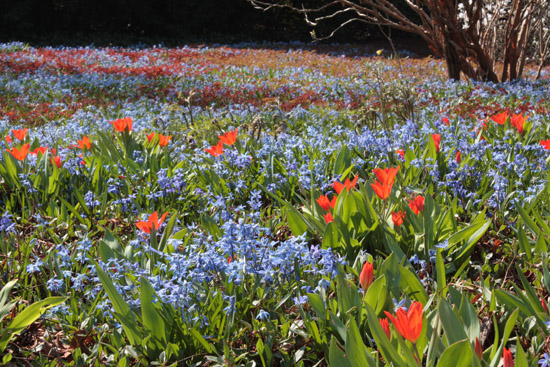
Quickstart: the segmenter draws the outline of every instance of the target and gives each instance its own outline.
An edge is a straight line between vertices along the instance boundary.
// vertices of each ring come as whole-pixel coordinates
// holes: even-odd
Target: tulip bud
[[[364,265],[359,278],[362,289],[366,291],[368,288],[373,282],[373,264],[367,261]]]

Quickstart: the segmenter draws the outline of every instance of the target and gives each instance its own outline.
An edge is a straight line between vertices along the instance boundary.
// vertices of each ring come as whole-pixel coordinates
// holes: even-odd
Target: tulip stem
[[[421,365],[421,361],[420,356],[418,352],[416,343],[413,343],[414,350],[415,354],[415,358],[419,367],[423,366]]]

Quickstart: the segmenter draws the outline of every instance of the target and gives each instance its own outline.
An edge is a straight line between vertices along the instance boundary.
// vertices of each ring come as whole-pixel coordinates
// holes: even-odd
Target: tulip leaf
[[[335,367],[354,367],[350,360],[349,356],[339,347],[335,337],[332,336],[329,349],[329,365]]]
[[[444,367],[467,366],[475,367],[480,365],[479,359],[474,355],[470,341],[467,339],[458,341],[448,346],[442,354],[437,364],[437,367]]]
[[[60,304],[66,301],[69,297],[56,296],[58,297],[49,297],[43,300],[36,302],[29,306],[28,306],[13,319],[10,324],[4,327],[0,339],[0,352],[3,352],[14,335],[20,332],[37,320],[47,309]]]
[[[115,311],[115,315],[121,323],[130,343],[134,346],[140,345],[143,338],[143,336],[138,327],[135,316],[127,303],[122,298],[107,274],[96,264],[96,270],[102,284],[112,304]]]
[[[468,338],[465,332],[461,322],[452,309],[451,305],[445,300],[441,299],[439,304],[438,311],[439,317],[441,322],[449,345],[453,344],[457,342]]]
[[[346,341],[346,353],[349,357],[349,360],[353,366],[361,366],[376,367],[376,363],[372,356],[368,352],[363,342],[357,326],[355,322],[351,320],[350,325],[348,331]]]
[[[141,306],[143,325],[145,327],[145,331],[152,337],[147,345],[148,349],[152,349],[152,356],[156,359],[167,342],[165,331],[166,327],[163,319],[160,314],[158,307],[154,303],[157,297],[152,287],[146,278],[142,276],[140,282]]]

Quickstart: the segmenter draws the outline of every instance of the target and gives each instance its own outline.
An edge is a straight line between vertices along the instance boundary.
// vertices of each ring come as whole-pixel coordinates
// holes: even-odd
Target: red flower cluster
[[[509,115],[507,111],[505,111],[490,117],[491,120],[498,124],[503,125],[509,119],[511,125],[516,128],[519,133],[522,134],[524,130],[524,124],[527,118],[527,117],[520,114]]]

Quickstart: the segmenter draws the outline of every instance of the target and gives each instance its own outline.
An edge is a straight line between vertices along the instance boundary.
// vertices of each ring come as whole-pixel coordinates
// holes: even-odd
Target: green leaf
[[[130,342],[134,346],[140,346],[143,338],[143,335],[138,326],[135,316],[127,303],[121,297],[108,275],[96,264],[96,270],[103,286],[115,310],[115,316],[119,319]]]
[[[339,347],[336,341],[336,338],[332,337],[331,339],[329,351],[329,366],[334,367],[354,367],[350,360],[349,356]]]
[[[437,362],[437,367],[445,367],[468,366],[474,367],[480,365],[478,358],[474,356],[471,344],[468,339],[467,339],[453,343],[447,348],[445,350],[442,354],[440,359],[438,363]]]
[[[49,297],[43,300],[34,303],[27,307],[14,318],[10,324],[3,329],[1,338],[0,339],[0,352],[4,351],[12,337],[37,320],[47,309],[60,304],[66,301],[69,297],[62,297]]]
[[[515,367],[529,367],[527,358],[525,352],[522,347],[519,338],[518,339],[516,345],[515,363]]]
[[[298,212],[298,210],[293,207],[286,207],[286,212],[287,216],[288,224],[292,232],[295,236],[299,236],[305,233],[308,227],[302,214]]]
[[[437,249],[436,256],[436,262],[437,288],[440,293],[442,298],[445,298],[448,290],[447,288],[446,279],[446,275],[445,268],[442,255],[442,251],[441,249]]]
[[[363,366],[376,367],[376,363],[370,354],[368,353],[360,335],[359,330],[355,322],[351,321],[349,329],[347,334],[346,343],[346,352],[352,365],[355,366]]]
[[[341,175],[347,168],[351,166],[351,153],[347,146],[343,145],[340,150],[334,164],[333,170],[333,174],[334,176]]]
[[[153,352],[153,359],[156,359],[162,350],[163,346],[167,344],[166,330],[166,326],[163,319],[160,314],[159,308],[156,307],[154,303],[155,297],[159,301],[154,290],[146,278],[142,276],[140,282],[141,306],[143,325],[147,334],[152,336],[151,343],[148,343],[147,352],[150,348]],[[152,356],[147,353],[149,358]]]
[[[462,322],[461,322],[453,311],[449,303],[445,300],[441,298],[438,310],[439,317],[443,327],[449,345],[468,338],[462,326]]]

